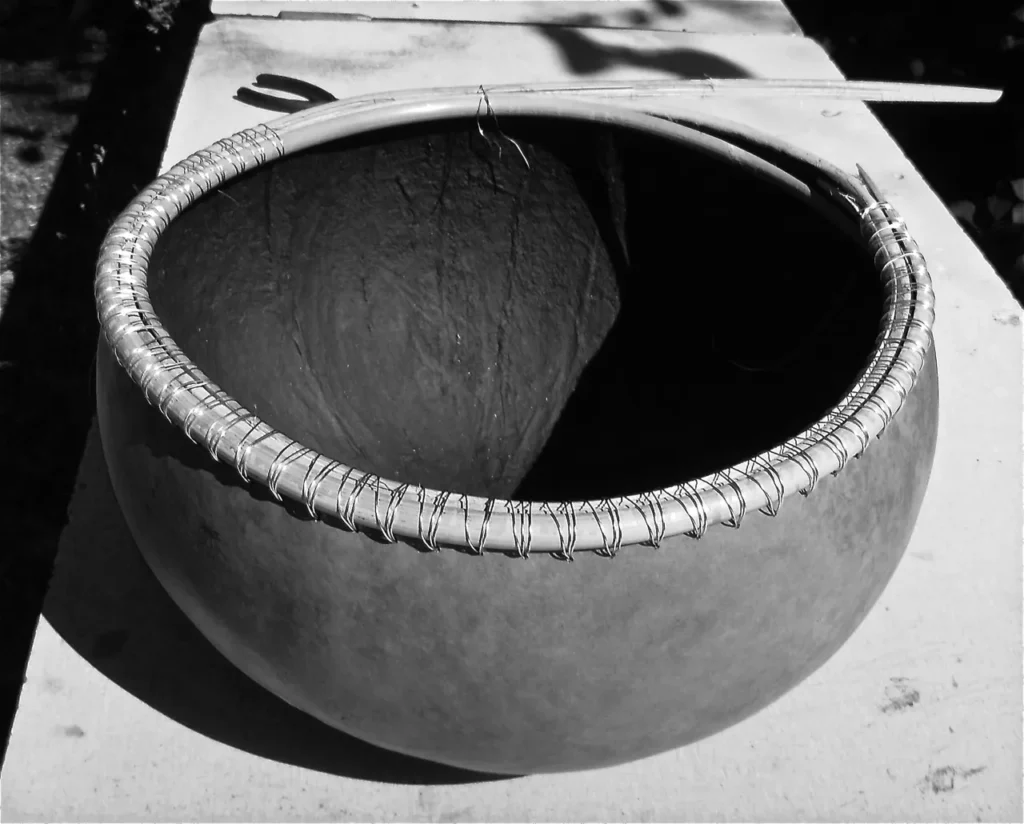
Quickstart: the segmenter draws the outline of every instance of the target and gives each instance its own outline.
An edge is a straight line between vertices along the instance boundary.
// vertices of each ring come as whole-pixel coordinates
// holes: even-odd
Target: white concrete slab
[[[212,10],[215,15],[244,15],[295,18],[307,15],[347,15],[381,19],[436,20],[493,23],[547,24],[585,21],[588,26],[653,30],[726,33],[785,34],[800,34],[799,26],[780,0],[614,0],[406,0],[402,3],[391,0],[213,0]]]
[[[1022,329],[1020,308],[956,223],[863,104],[722,99],[713,97],[663,103],[666,108],[703,108],[771,131],[847,167],[862,163],[904,215],[930,261],[938,299],[937,345],[941,392],[940,433],[931,485],[909,551],[878,605],[844,648],[811,678],[755,717],[694,746],[610,770],[475,783],[449,783],[459,777],[377,751],[316,724],[262,691],[220,658],[171,604],[139,558],[111,497],[96,440],[89,443],[3,773],[2,820],[413,821],[459,820],[1021,821],[1021,747]],[[169,142],[167,162],[269,115],[230,100],[235,88],[265,70],[316,81],[340,96],[377,89],[573,78],[555,43],[533,28],[502,27],[501,43],[486,38],[496,27],[430,29],[430,24],[300,23],[223,20],[205,30]],[[587,34],[627,55],[668,49],[706,52],[761,77],[837,77],[823,53],[802,38],[709,36],[601,31]],[[606,66],[593,76],[615,78],[669,76],[665,68],[632,58]]]
[[[173,128],[166,153],[171,163],[231,132],[273,116],[231,99],[238,87],[248,85],[262,72],[280,73],[320,84],[338,96],[431,86],[542,82],[563,79],[613,80],[730,77],[805,79],[841,79],[819,46],[806,38],[783,35],[742,35],[580,28],[567,29],[416,22],[304,21],[227,17],[205,27],[178,110],[177,123],[190,125]]]

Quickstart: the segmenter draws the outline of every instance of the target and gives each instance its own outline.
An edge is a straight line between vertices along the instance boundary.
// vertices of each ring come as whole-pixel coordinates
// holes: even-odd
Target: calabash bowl
[[[761,136],[717,121],[685,124],[648,113],[566,96],[490,95],[484,117],[473,94],[384,105],[341,102],[232,136],[176,165],[135,200],[110,231],[99,262],[96,293],[103,332],[98,364],[98,414],[106,460],[121,509],[143,555],[177,604],[228,659],[279,697],[326,723],[381,747],[473,770],[512,774],[594,768],[647,756],[712,735],[768,705],[824,663],[852,634],[889,581],[912,534],[935,450],[938,404],[931,285],[923,257],[893,208],[866,182]]]

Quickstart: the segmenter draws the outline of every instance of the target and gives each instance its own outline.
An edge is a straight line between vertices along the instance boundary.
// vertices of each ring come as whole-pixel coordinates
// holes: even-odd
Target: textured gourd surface
[[[573,167],[544,148],[521,143],[531,165],[506,141],[501,155],[466,125],[452,130],[352,145],[344,152],[317,150],[272,166],[225,187],[174,223],[158,246],[151,268],[151,289],[162,317],[184,350],[227,390],[288,435],[351,465],[415,484],[481,495],[510,496],[544,445],[579,377],[615,320],[618,304],[615,272],[599,226],[573,178]]]
[[[876,275],[820,220],[729,176],[710,176],[704,160],[649,145],[619,157],[621,180],[591,154],[562,152],[558,129],[526,151],[553,164],[540,177],[553,200],[533,206],[536,233],[554,212],[549,246],[534,253],[553,282],[532,271],[511,310],[462,281],[439,293],[431,266],[380,235],[363,213],[379,209],[435,259],[441,236],[501,246],[486,253],[442,246],[444,259],[486,261],[459,271],[491,274],[491,285],[517,284],[509,242],[513,199],[480,199],[501,221],[462,211],[460,227],[404,226],[408,200],[394,182],[396,161],[449,145],[474,170],[479,146],[443,135],[367,154],[311,155],[307,175],[236,186],[211,201],[215,210],[183,229],[176,256],[159,259],[153,302],[185,348],[214,379],[286,430],[335,456],[409,480],[430,479],[541,498],[629,492],[726,465],[803,427],[843,394],[867,355],[881,314]],[[101,346],[98,371],[99,422],[114,489],[139,548],[178,605],[232,662],[286,701],[351,734],[390,749],[472,769],[505,773],[582,769],[642,757],[710,735],[771,702],[827,660],[856,628],[893,573],[916,521],[934,455],[938,402],[935,358],[887,432],[837,477],[824,476],[811,496],[788,499],[776,518],[750,512],[738,529],[713,526],[703,538],[672,537],[659,548],[626,546],[614,560],[583,552],[572,565],[541,554],[523,560],[499,554],[427,553],[407,542],[391,545],[320,522],[241,479],[161,418]],[[457,363],[458,345],[418,317],[425,304],[447,334],[464,334],[505,364],[502,378],[446,382],[432,374],[430,365]],[[308,234],[305,220],[320,221],[325,197],[346,217],[332,241]],[[772,232],[744,226],[739,192],[755,195]],[[490,428],[484,398],[502,398],[511,424]],[[301,256],[324,242],[352,268]],[[523,336],[510,352],[493,329],[502,319]],[[336,185],[342,175],[361,208],[313,184]],[[599,268],[589,264],[594,230],[600,232],[607,257]],[[381,330],[423,371],[416,372],[376,338]],[[447,183],[480,194],[468,173],[450,172]],[[426,202],[436,202],[438,177],[422,176]],[[424,287],[409,301],[395,271]],[[226,243],[211,268],[191,243],[209,251]],[[317,347],[293,338],[296,328],[320,336]],[[451,307],[453,293],[489,317]],[[291,217],[275,217],[280,198],[292,198]],[[546,301],[557,298],[574,309],[567,317]],[[517,159],[506,146],[501,164]]]

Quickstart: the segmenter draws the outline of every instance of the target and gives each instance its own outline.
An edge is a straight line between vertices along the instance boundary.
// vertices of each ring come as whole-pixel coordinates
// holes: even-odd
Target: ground
[[[169,122],[174,84],[187,57],[168,58],[198,24],[192,8],[171,16],[179,0],[34,0],[0,0],[0,341],[0,449],[5,471],[0,474],[0,624],[14,641],[0,661],[0,734],[4,741],[22,683],[24,668],[92,412],[90,375],[97,328],[91,297],[92,266],[104,229],[136,190],[156,174],[161,140]],[[820,40],[848,77],[1005,87],[1004,101],[989,107],[879,106],[876,113],[1020,299],[1024,298],[1024,117],[1019,72],[1010,68],[1024,53],[1024,9],[982,3],[944,15],[933,3],[906,1],[866,15],[863,3],[846,0],[789,0],[788,4],[807,34]]]

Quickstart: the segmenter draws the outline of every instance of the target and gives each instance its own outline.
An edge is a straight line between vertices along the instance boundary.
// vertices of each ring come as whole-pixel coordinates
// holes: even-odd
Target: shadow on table
[[[5,206],[1,277],[6,294],[0,324],[0,520],[0,762],[4,756],[32,642],[73,487],[76,469],[95,408],[90,386],[98,329],[93,291],[93,275],[100,244],[111,222],[139,190],[156,176],[177,102],[199,33],[209,13],[209,0],[183,3],[171,29],[150,32],[148,12],[129,2],[119,3],[109,28],[81,43],[68,39],[59,0],[15,3],[0,2],[0,61],[4,66],[3,163],[5,188],[16,194]],[[15,192],[41,193],[50,189],[39,216]],[[65,151],[55,178],[43,152]]]
[[[603,43],[583,29],[590,27],[603,27],[601,14],[582,13],[566,16],[555,21],[556,25],[537,25],[536,30],[558,47],[566,67],[576,75],[587,76],[617,66],[642,68],[663,71],[681,78],[700,78],[731,79],[748,77],[749,73],[736,63],[703,50],[687,48],[649,49]],[[656,27],[657,19],[682,18],[687,14],[686,6],[676,0],[651,0],[648,9],[632,8],[618,13],[631,28]],[[761,4],[743,3],[741,7],[750,7]],[[724,3],[722,9],[733,9]],[[734,13],[743,14],[741,10],[735,8]]]
[[[461,770],[386,751],[334,730],[282,701],[245,676],[207,642],[166,594],[139,554],[118,507],[108,477],[98,433],[94,427],[88,439],[71,505],[70,521],[61,538],[60,550],[43,614],[64,640],[108,678],[159,712],[201,734],[256,755],[313,770],[360,779],[402,784],[458,784],[508,778]]]

